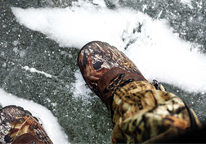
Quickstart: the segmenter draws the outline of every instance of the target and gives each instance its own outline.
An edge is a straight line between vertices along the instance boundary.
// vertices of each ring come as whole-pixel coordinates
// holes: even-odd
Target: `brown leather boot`
[[[45,131],[41,125],[35,117],[33,117],[31,113],[23,109],[23,108],[12,105],[11,106],[7,106],[1,109],[0,112],[0,142],[16,144],[29,144],[33,143],[38,144],[52,144],[52,142]]]
[[[147,81],[132,61],[124,54],[116,48],[112,46],[107,43],[98,41],[92,41],[87,44],[80,50],[78,58],[78,64],[81,72],[86,82],[92,91],[101,98],[101,99],[106,105],[108,109],[108,102],[114,91],[129,83],[133,81]]]

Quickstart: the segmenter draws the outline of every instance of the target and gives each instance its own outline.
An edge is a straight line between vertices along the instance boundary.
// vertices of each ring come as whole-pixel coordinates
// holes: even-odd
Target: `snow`
[[[62,46],[79,48],[79,49],[89,41],[98,40],[107,42],[115,46],[120,50],[126,53],[126,54],[139,68],[148,80],[156,79],[162,82],[168,83],[190,92],[206,92],[206,56],[198,52],[198,45],[193,44],[185,41],[179,38],[178,34],[174,34],[172,29],[169,25],[166,20],[154,20],[145,14],[130,9],[122,8],[114,10],[110,10],[103,6],[102,7],[94,6],[88,3],[84,5],[81,1],[80,6],[76,4],[70,8],[46,8],[38,9],[30,8],[26,9],[16,8],[13,7],[12,10],[18,22],[32,30],[41,32],[57,42]],[[125,51],[124,47],[132,40],[133,42]],[[139,25],[142,25],[141,32],[133,32],[138,29]]]
[[[42,74],[46,76],[47,77],[51,78],[53,76],[49,74],[42,71],[40,71],[34,68],[30,68],[27,66],[23,66],[25,67],[21,67],[24,69],[31,72]]]
[[[41,105],[38,104],[28,100],[23,99],[13,95],[6,92],[2,89],[0,89],[0,103],[3,107],[6,106],[11,105],[15,105],[20,106],[32,113],[32,115],[38,118],[42,124],[45,130],[53,142],[55,144],[69,144],[67,137],[64,132],[63,132],[61,127],[58,122],[56,117],[54,117],[52,113],[46,108]]]
[[[91,90],[87,88],[86,88],[84,79],[83,78],[81,74],[80,70],[79,70],[75,73],[76,81],[74,84],[74,89],[75,87],[74,92],[74,97],[76,97],[76,98],[81,96],[84,95],[84,97],[80,97],[84,99],[89,99],[90,97],[89,93],[91,93]]]
[[[181,2],[187,5],[191,8],[193,8],[192,5],[192,4],[191,0],[181,0]]]

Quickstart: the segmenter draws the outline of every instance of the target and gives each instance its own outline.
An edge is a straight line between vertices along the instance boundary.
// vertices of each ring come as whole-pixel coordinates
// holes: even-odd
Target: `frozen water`
[[[89,4],[82,7],[74,6],[70,8],[66,8],[62,9],[58,8],[54,8],[36,9],[32,8],[26,9],[16,8],[12,8],[12,10],[17,19],[20,23],[33,30],[40,31],[63,46],[80,48],[89,41],[96,40],[105,41],[115,46],[126,53],[129,58],[131,58],[149,80],[156,79],[160,80],[160,81],[174,85],[190,92],[199,92],[206,91],[206,57],[194,50],[192,52],[191,49],[198,49],[192,43],[184,41],[178,37],[178,34],[174,34],[171,28],[166,20],[153,20],[145,14],[128,9],[121,8],[116,10],[110,10],[104,7],[98,8]],[[195,74],[195,77],[191,76]]]
[[[28,1],[4,1],[0,2],[0,18],[2,22],[0,42],[0,85],[6,91],[1,90],[5,94],[0,100],[0,105],[16,104],[22,106],[45,121],[51,121],[45,117],[41,117],[44,108],[55,116],[64,132],[59,132],[66,141],[65,132],[68,137],[68,141],[72,143],[110,143],[112,129],[109,114],[99,98],[92,93],[86,85],[77,66],[77,57],[79,50],[83,45],[92,40],[98,40],[105,41],[115,46],[122,51],[131,59],[132,59],[148,80],[156,79],[163,82],[168,91],[175,93],[189,104],[195,111],[202,122],[206,122],[206,116],[205,111],[206,107],[205,90],[205,55],[199,51],[205,47],[205,39],[204,34],[205,28],[204,1],[184,0],[180,1],[160,0],[149,1],[123,0],[83,0],[76,2],[69,1],[46,0],[45,1],[56,1],[53,5],[61,7],[70,6],[66,8],[47,8],[42,8],[44,5],[44,0],[36,1],[26,0]],[[39,104],[31,108],[24,107],[25,103],[29,100]],[[50,137],[53,139],[56,132],[45,125]],[[15,99],[9,96],[5,91],[11,93],[17,96]],[[61,142],[53,140],[56,144]],[[57,123],[52,121],[52,125]],[[4,103],[4,97],[7,102]]]

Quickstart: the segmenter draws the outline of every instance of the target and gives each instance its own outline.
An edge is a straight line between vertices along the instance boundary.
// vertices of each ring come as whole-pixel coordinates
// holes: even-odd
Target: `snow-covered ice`
[[[30,29],[41,32],[57,42],[62,46],[82,48],[81,47],[90,41],[98,40],[107,42],[115,46],[120,50],[126,53],[126,54],[139,68],[148,80],[156,79],[162,82],[168,83],[190,92],[206,92],[206,56],[198,52],[198,45],[187,42],[178,37],[178,34],[174,34],[171,27],[170,27],[166,20],[154,20],[145,14],[130,9],[122,8],[114,10],[110,10],[105,7],[96,7],[90,4],[84,6],[83,7],[75,6],[67,8],[51,8],[37,9],[31,8],[27,9],[15,8],[13,6],[12,10],[18,22]],[[131,41],[133,41],[125,51],[124,47]],[[137,32],[137,31],[141,24],[141,32]]]
[[[51,78],[53,76],[49,74],[42,71],[40,71],[34,68],[30,68],[27,66],[26,66],[22,67],[22,68],[28,71],[41,74],[46,76],[47,77]]]
[[[3,107],[6,106],[11,105],[15,105],[20,106],[32,113],[32,115],[38,118],[42,124],[45,130],[51,139],[54,143],[55,144],[69,144],[66,134],[63,132],[61,127],[58,122],[56,117],[54,117],[52,113],[45,107],[44,107],[41,105],[28,100],[23,99],[13,95],[6,92],[2,89],[0,89],[0,103]]]
[[[44,34],[49,38],[57,42],[60,46],[69,47],[75,47],[79,49],[89,41],[98,40],[107,42],[115,46],[126,54],[137,66],[146,78],[150,81],[154,79],[176,86],[188,92],[195,92],[206,93],[206,56],[198,52],[198,45],[196,44],[185,41],[179,38],[178,34],[174,34],[172,29],[166,20],[154,20],[147,15],[127,8],[120,8],[113,10],[106,8],[104,2],[95,0],[94,2],[100,4],[97,6],[86,2],[80,1],[75,4],[71,7],[63,8],[32,8],[24,9],[15,7],[11,8],[14,15],[19,23],[34,31],[38,31]],[[56,118],[52,115],[50,111],[44,107],[31,101],[19,98],[5,92],[4,90],[0,89],[0,103],[2,106],[11,105],[18,105],[31,112],[35,116],[41,119],[44,127],[50,137],[55,144],[62,143],[68,143],[67,137],[59,125]],[[76,78],[74,94],[77,97],[85,93],[90,93],[89,89],[85,87],[85,83],[81,75],[79,69],[75,74]],[[53,76],[49,74],[31,67],[29,65],[22,68],[28,71],[45,75],[45,76],[50,78]],[[190,5],[190,1],[183,0],[181,1]],[[18,40],[12,43],[14,46],[18,45]],[[14,49],[16,52],[18,49]]]

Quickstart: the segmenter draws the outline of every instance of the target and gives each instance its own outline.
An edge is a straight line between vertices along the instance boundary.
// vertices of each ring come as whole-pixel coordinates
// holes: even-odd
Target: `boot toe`
[[[29,111],[25,110],[21,107],[16,106],[14,105],[10,105],[0,109],[0,131],[3,133],[0,133],[0,141],[2,141],[8,143],[20,143],[24,141],[31,141],[52,144],[52,142],[41,125],[36,119],[36,118],[32,116],[32,115]],[[32,136],[30,137],[29,138],[27,134],[31,134]]]
[[[113,46],[112,46],[107,43],[99,41],[92,41],[83,46],[79,53],[78,60],[78,64],[83,77],[90,88],[93,92],[99,96],[100,95],[98,91],[98,82],[101,77],[111,69],[116,67],[129,72],[134,73],[144,78],[141,73],[132,61],[123,53]]]

